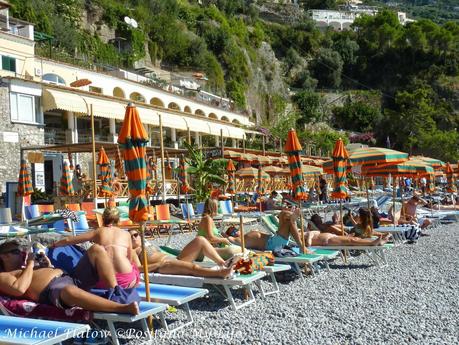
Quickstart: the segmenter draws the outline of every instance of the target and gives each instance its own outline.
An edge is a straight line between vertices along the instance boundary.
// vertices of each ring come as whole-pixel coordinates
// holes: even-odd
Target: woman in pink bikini
[[[133,255],[131,236],[128,232],[117,227],[119,219],[119,211],[115,208],[106,208],[102,216],[104,225],[96,230],[87,232],[77,236],[70,236],[54,243],[54,247],[79,244],[88,241],[98,244],[104,247],[108,255],[111,259],[116,273],[116,278],[119,286],[123,288],[131,288],[136,286],[140,280],[140,275],[136,264],[134,264]],[[99,282],[96,288],[105,288],[103,283]]]

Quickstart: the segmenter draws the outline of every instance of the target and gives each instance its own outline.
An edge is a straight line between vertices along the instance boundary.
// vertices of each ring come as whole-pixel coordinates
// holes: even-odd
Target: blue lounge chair
[[[37,345],[49,345],[56,344],[61,342],[78,336],[90,330],[90,326],[86,324],[81,324],[65,322],[43,320],[31,319],[19,317],[0,315],[0,344]]]

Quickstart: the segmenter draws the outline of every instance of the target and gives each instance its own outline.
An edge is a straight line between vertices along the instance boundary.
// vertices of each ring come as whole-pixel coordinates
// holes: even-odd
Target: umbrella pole
[[[90,104],[90,108],[91,128],[92,148],[93,172],[93,190],[94,202],[94,206],[97,210],[97,183],[96,162],[96,152],[95,135],[93,105],[94,104]]]
[[[300,201],[299,199],[298,204],[300,215],[300,226],[301,240],[302,252],[305,253],[306,249],[305,239],[304,228],[304,224],[303,213],[301,207],[301,199]]]
[[[240,227],[239,232],[240,230],[241,245],[242,253],[244,256],[245,252],[245,241],[244,234],[243,217],[241,213],[240,218]]]
[[[370,200],[368,184],[369,184],[369,180],[367,178],[365,182],[366,189],[367,203],[369,213],[370,225],[371,231],[373,234],[373,218],[370,206]]]
[[[394,175],[393,180],[393,225],[396,226],[396,221],[395,217],[396,213],[396,178]]]
[[[144,277],[146,296],[146,301],[150,303],[150,292],[148,264],[145,241],[145,224],[144,222],[140,224],[141,243],[142,251],[142,262]],[[149,325],[150,330],[153,331],[153,321],[151,315],[148,319]]]
[[[340,223],[342,231],[342,236],[345,236],[344,226],[343,219],[343,206],[342,199],[340,199]]]
[[[160,140],[161,160],[161,165],[162,185],[162,203],[165,204],[166,202],[166,186],[165,179],[166,181],[165,175],[165,171],[164,158],[165,160],[164,151],[164,142],[163,131],[162,118],[160,114],[158,114],[159,118],[160,136]]]

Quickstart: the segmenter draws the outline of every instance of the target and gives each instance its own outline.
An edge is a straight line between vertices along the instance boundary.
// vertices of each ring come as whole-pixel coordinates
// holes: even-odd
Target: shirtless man
[[[401,210],[401,215],[398,221],[399,224],[419,224],[422,230],[431,224],[431,222],[428,218],[423,220],[422,224],[420,224],[416,213],[418,204],[426,205],[428,203],[417,195],[413,195],[413,197],[404,203]]]
[[[82,258],[76,268],[72,278],[60,269],[49,267],[51,262],[47,261],[48,267],[39,267],[35,269],[36,264],[33,253],[24,254],[17,241],[9,241],[0,245],[0,294],[6,295],[17,298],[28,299],[36,302],[53,305],[59,308],[68,308],[74,306],[78,306],[86,310],[97,312],[111,312],[132,314],[137,315],[139,311],[138,304],[134,302],[130,304],[121,304],[95,295],[87,292],[99,278],[115,291],[117,286],[114,269],[104,249],[98,245],[94,245],[88,250],[87,255]]]

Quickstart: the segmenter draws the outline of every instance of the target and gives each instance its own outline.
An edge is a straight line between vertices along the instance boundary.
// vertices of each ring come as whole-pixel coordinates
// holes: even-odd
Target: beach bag
[[[234,267],[235,272],[237,272],[241,274],[241,275],[245,275],[252,274],[254,270],[253,267],[253,263],[252,259],[249,258],[247,259],[242,258],[238,260]]]
[[[267,266],[273,266],[274,264],[275,259],[273,254],[269,252],[263,252],[259,253],[254,253],[249,257],[251,258],[253,262],[253,266],[254,270],[262,270]]]

